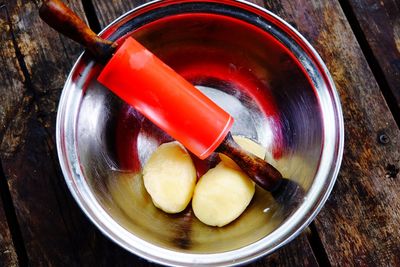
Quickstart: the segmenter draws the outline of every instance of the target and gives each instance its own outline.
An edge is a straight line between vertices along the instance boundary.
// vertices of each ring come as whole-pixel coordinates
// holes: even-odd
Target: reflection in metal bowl
[[[257,188],[255,196],[246,211],[234,222],[222,228],[209,227],[196,220],[189,206],[183,213],[175,215],[166,214],[154,207],[149,196],[144,189],[140,169],[159,144],[172,139],[95,81],[101,67],[84,54],[76,63],[65,86],[60,104],[57,123],[57,138],[60,161],[69,188],[82,209],[101,231],[126,249],[150,260],[171,265],[189,265],[193,264],[217,266],[243,263],[272,252],[292,239],[311,222],[326,200],[334,183],[340,165],[343,146],[343,122],[339,100],[332,81],[321,59],[306,41],[290,26],[269,12],[247,3],[224,0],[184,1],[171,0],[154,2],[134,10],[115,21],[102,33],[103,37],[121,41],[128,36],[133,36],[232,115],[236,119],[231,133],[253,139],[267,148],[266,159],[287,177],[301,184],[307,193],[305,199],[294,212],[288,215],[276,204],[269,193]],[[198,169],[204,170],[215,164],[217,158],[213,156],[203,162],[197,161]]]

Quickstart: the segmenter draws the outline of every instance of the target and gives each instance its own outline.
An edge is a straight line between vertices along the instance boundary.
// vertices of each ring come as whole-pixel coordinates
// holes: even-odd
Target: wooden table
[[[288,245],[271,255],[255,262],[252,266],[400,266],[400,65],[400,1],[393,0],[253,0],[253,2],[276,13],[300,31],[318,51],[326,63],[334,79],[341,99],[345,122],[345,150],[341,170],[332,194],[321,212],[308,229]],[[0,196],[0,266],[150,266],[154,265],[125,251],[103,236],[88,220],[75,203],[65,184],[58,162],[55,144],[55,121],[58,101],[66,76],[82,49],[77,45],[45,26],[38,16],[39,0],[0,0],[0,53],[1,57],[0,86],[0,155],[1,159]],[[142,0],[68,0],[68,5],[88,21],[96,32],[125,12],[146,1]]]

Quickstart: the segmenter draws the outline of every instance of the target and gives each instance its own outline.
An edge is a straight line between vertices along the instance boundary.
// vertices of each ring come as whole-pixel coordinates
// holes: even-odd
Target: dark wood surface
[[[348,15],[353,22],[353,28],[359,38],[361,44],[364,48],[365,52],[369,55],[371,68],[373,69],[384,94],[393,99],[388,101],[392,108],[392,112],[396,112],[396,118],[399,124],[400,108],[400,14],[400,1],[396,0],[372,0],[367,1],[359,0],[350,0],[347,7]]]
[[[345,123],[346,144],[342,167],[337,182],[330,198],[310,228],[289,244],[272,255],[255,262],[253,266],[400,266],[400,139],[398,106],[400,91],[399,85],[400,47],[400,15],[398,1],[318,0],[309,1],[271,0],[252,0],[256,4],[266,7],[286,20],[301,32],[318,51],[326,63],[334,79],[341,99]],[[75,203],[66,186],[59,167],[55,145],[55,120],[57,103],[68,71],[83,49],[48,28],[38,19],[37,10],[40,1],[28,0],[0,1],[0,52],[1,58],[0,81],[1,98],[0,107],[0,153],[2,172],[0,211],[0,266],[142,266],[153,265],[123,250],[103,236],[88,220]],[[83,0],[64,1],[83,18],[88,18],[92,27],[96,30],[102,28],[120,15],[146,1],[108,0]]]
[[[315,226],[332,266],[347,266],[351,265],[372,266],[379,264],[393,266],[400,264],[400,219],[398,215],[400,210],[400,191],[398,170],[400,161],[400,140],[399,129],[395,122],[378,86],[340,5],[336,1],[307,1],[300,6],[292,1],[270,1],[267,5],[300,30],[317,50],[325,61],[332,75],[341,98],[345,123],[345,149],[341,171],[332,194],[325,207],[315,221]],[[384,145],[380,139],[383,134],[391,140]],[[390,169],[398,169],[392,173]],[[307,19],[303,18],[307,13]]]
[[[6,216],[5,212],[3,208],[3,203],[1,199],[0,200],[0,254],[0,266],[18,266],[18,261],[14,246],[11,235]]]

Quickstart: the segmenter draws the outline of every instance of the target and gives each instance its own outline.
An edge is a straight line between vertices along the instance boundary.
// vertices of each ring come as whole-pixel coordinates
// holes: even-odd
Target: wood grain
[[[121,0],[112,0],[108,1],[98,0],[92,0],[96,14],[99,20],[99,23],[102,29],[110,23],[128,11],[140,5],[152,1],[150,0],[135,0],[131,1]]]
[[[333,193],[315,223],[332,266],[374,266],[378,263],[384,266],[398,266],[400,262],[400,197],[400,177],[399,173],[400,157],[400,132],[385,102],[349,25],[337,1],[284,1],[266,1],[267,6],[292,24],[309,39],[325,61],[334,79],[341,98],[345,122],[345,149],[342,167]],[[382,143],[382,135],[387,136]]]
[[[362,32],[363,36],[372,52],[374,59],[373,63],[377,62],[380,68],[390,90],[395,99],[397,106],[398,117],[400,114],[400,2],[397,0],[371,0],[367,1],[357,0],[347,0],[356,18]]]
[[[313,253],[305,233],[303,233],[293,241],[288,244],[281,249],[269,256],[260,259],[246,266],[250,267],[258,267],[281,266],[304,266],[313,267],[320,266]]]
[[[44,56],[44,51],[51,50],[52,45],[62,47],[58,36],[53,33],[50,40],[42,39],[41,24],[36,13],[37,6],[32,2],[20,2],[12,1],[3,5],[8,14],[1,18],[7,22],[4,36],[13,43],[7,46],[7,56],[5,60],[12,62],[15,67],[7,67],[1,72],[5,76],[17,69],[15,76],[9,76],[10,82],[23,94],[19,96],[18,105],[14,104],[14,111],[9,116],[13,118],[7,126],[2,137],[1,148],[1,160],[8,183],[29,258],[30,263],[36,266],[48,265],[55,262],[63,264],[73,264],[75,256],[73,246],[68,233],[68,226],[64,223],[53,183],[62,183],[61,179],[54,167],[54,156],[49,151],[54,139],[48,134],[54,126],[50,125],[55,113],[56,102],[66,70],[62,64],[69,65],[66,60],[58,61],[64,52],[59,52],[58,59],[56,53],[50,53]],[[7,98],[2,106],[7,106],[9,102]],[[6,91],[8,87],[2,87],[2,91]]]
[[[0,197],[0,266],[19,266],[17,257],[16,253],[9,228],[8,225],[5,213],[3,207],[3,203]],[[0,179],[2,179],[1,176]]]
[[[91,53],[91,56],[95,57],[99,61],[103,61],[106,63],[115,51],[117,46],[117,44],[105,39],[101,38],[89,28],[88,24],[83,20],[60,0],[46,0],[39,9],[39,14],[41,19],[58,32],[79,43]]]
[[[61,91],[67,75],[74,61],[82,50],[79,46],[64,38],[44,24],[38,17],[38,1],[8,1],[3,4],[0,20],[1,30],[0,48],[3,64],[0,70],[2,100],[0,104],[3,112],[1,124],[3,131],[0,137],[0,155],[4,173],[6,177],[30,266],[103,266],[118,265],[128,262],[134,264],[138,259],[123,251],[101,234],[88,220],[76,204],[67,188],[59,167],[55,146],[55,125],[56,109]],[[68,5],[82,15],[82,9],[80,0],[70,0]]]
[[[155,266],[132,255],[113,244],[95,229],[79,210],[67,189],[59,169],[54,144],[54,128],[57,102],[68,70],[82,49],[56,34],[41,23],[36,15],[37,1],[13,0],[0,4],[0,53],[1,57],[0,84],[2,99],[0,106],[0,156],[18,218],[31,266],[130,266]],[[332,195],[316,220],[315,225],[331,266],[400,266],[400,180],[400,133],[376,83],[346,18],[336,0],[289,1],[253,0],[260,5],[264,5],[291,23],[312,43],[324,59],[334,79],[341,98],[345,120],[346,145],[342,168]],[[251,266],[315,266],[319,265],[304,234],[269,257],[257,261]],[[144,1],[93,0],[103,27],[126,11]],[[383,4],[392,26],[379,24],[380,15],[375,16],[371,33],[375,27],[382,27],[377,38],[371,40],[364,28],[369,43],[390,42],[391,36],[385,38],[385,33],[396,32],[398,20],[390,4],[398,2],[378,1]],[[379,53],[385,53],[385,48],[379,51],[371,46],[392,88],[398,88],[398,82],[390,83],[391,79],[397,81],[396,71],[394,75],[384,66],[398,65]],[[366,8],[368,3],[379,3],[372,1],[352,1],[355,12],[360,6],[365,15],[374,11],[374,7]],[[2,225],[5,221],[0,207],[0,235],[8,236],[7,227]],[[79,0],[69,0],[69,5],[82,15],[82,8]],[[14,264],[16,257],[7,256],[4,262]],[[0,251],[4,241],[11,238],[0,239]],[[397,35],[393,34],[397,50]],[[0,253],[0,266],[3,259]],[[366,15],[366,24],[370,17]]]
[[[25,92],[24,81],[20,79],[22,71],[19,65],[13,48],[14,46],[12,32],[10,28],[11,27],[10,23],[11,19],[5,4],[0,4],[0,26],[1,32],[0,39],[1,43],[0,50],[0,55],[2,70],[7,68],[7,71],[0,71],[0,86],[2,99],[7,100],[2,102],[0,106],[0,137],[2,136],[12,119],[23,99],[23,96]]]

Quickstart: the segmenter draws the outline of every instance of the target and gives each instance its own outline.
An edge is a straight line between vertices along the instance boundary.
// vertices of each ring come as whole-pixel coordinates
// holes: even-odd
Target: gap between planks
[[[95,10],[92,0],[81,0],[81,1],[84,11],[86,17],[90,28],[96,33],[98,33],[102,30],[101,29],[100,23]]]
[[[10,16],[9,12],[5,3],[3,2],[1,3],[0,4],[0,11],[4,13],[6,21],[6,23],[9,27],[10,36],[17,60],[24,77],[24,86],[27,90],[27,93],[32,95],[32,101],[30,101],[26,104],[26,108],[28,108],[29,109],[33,102],[33,98],[35,98],[35,92],[33,89],[31,79],[26,64],[24,60],[24,56],[19,48],[17,43],[15,33],[14,35],[13,27]],[[2,132],[1,130],[0,133],[0,144],[2,141],[3,135],[7,130],[12,122],[12,118],[11,118],[5,122],[5,127]]]
[[[0,196],[2,200],[3,204],[4,211],[9,229],[13,243],[15,251],[17,255],[18,263],[21,266],[28,266],[28,258],[26,250],[20,228],[17,218],[15,209],[13,204],[6,177],[5,176],[1,162],[0,163]]]
[[[317,230],[314,222],[313,222],[307,227],[309,228],[305,230],[306,232],[307,239],[310,245],[316,259],[320,267],[330,267],[332,266],[329,260],[329,258],[326,252]]]
[[[361,49],[374,76],[381,90],[383,96],[397,124],[398,128],[400,128],[400,109],[396,102],[396,98],[390,89],[389,84],[385,77],[384,72],[380,66],[378,61],[374,54],[355,14],[348,0],[338,0],[342,10],[345,15]]]
[[[0,160],[0,197],[1,197],[6,218],[17,257],[20,266],[28,266],[28,258],[27,253],[22,235],[19,224],[17,219],[16,212],[12,199],[11,195],[5,174],[4,175],[3,167]],[[0,3],[0,9],[5,13],[6,21],[10,28],[11,39],[16,56],[21,69],[23,72],[25,80],[25,87],[31,87],[32,85],[30,79],[23,56],[17,45],[16,38],[14,34],[12,25],[9,13],[7,7],[5,3]]]

